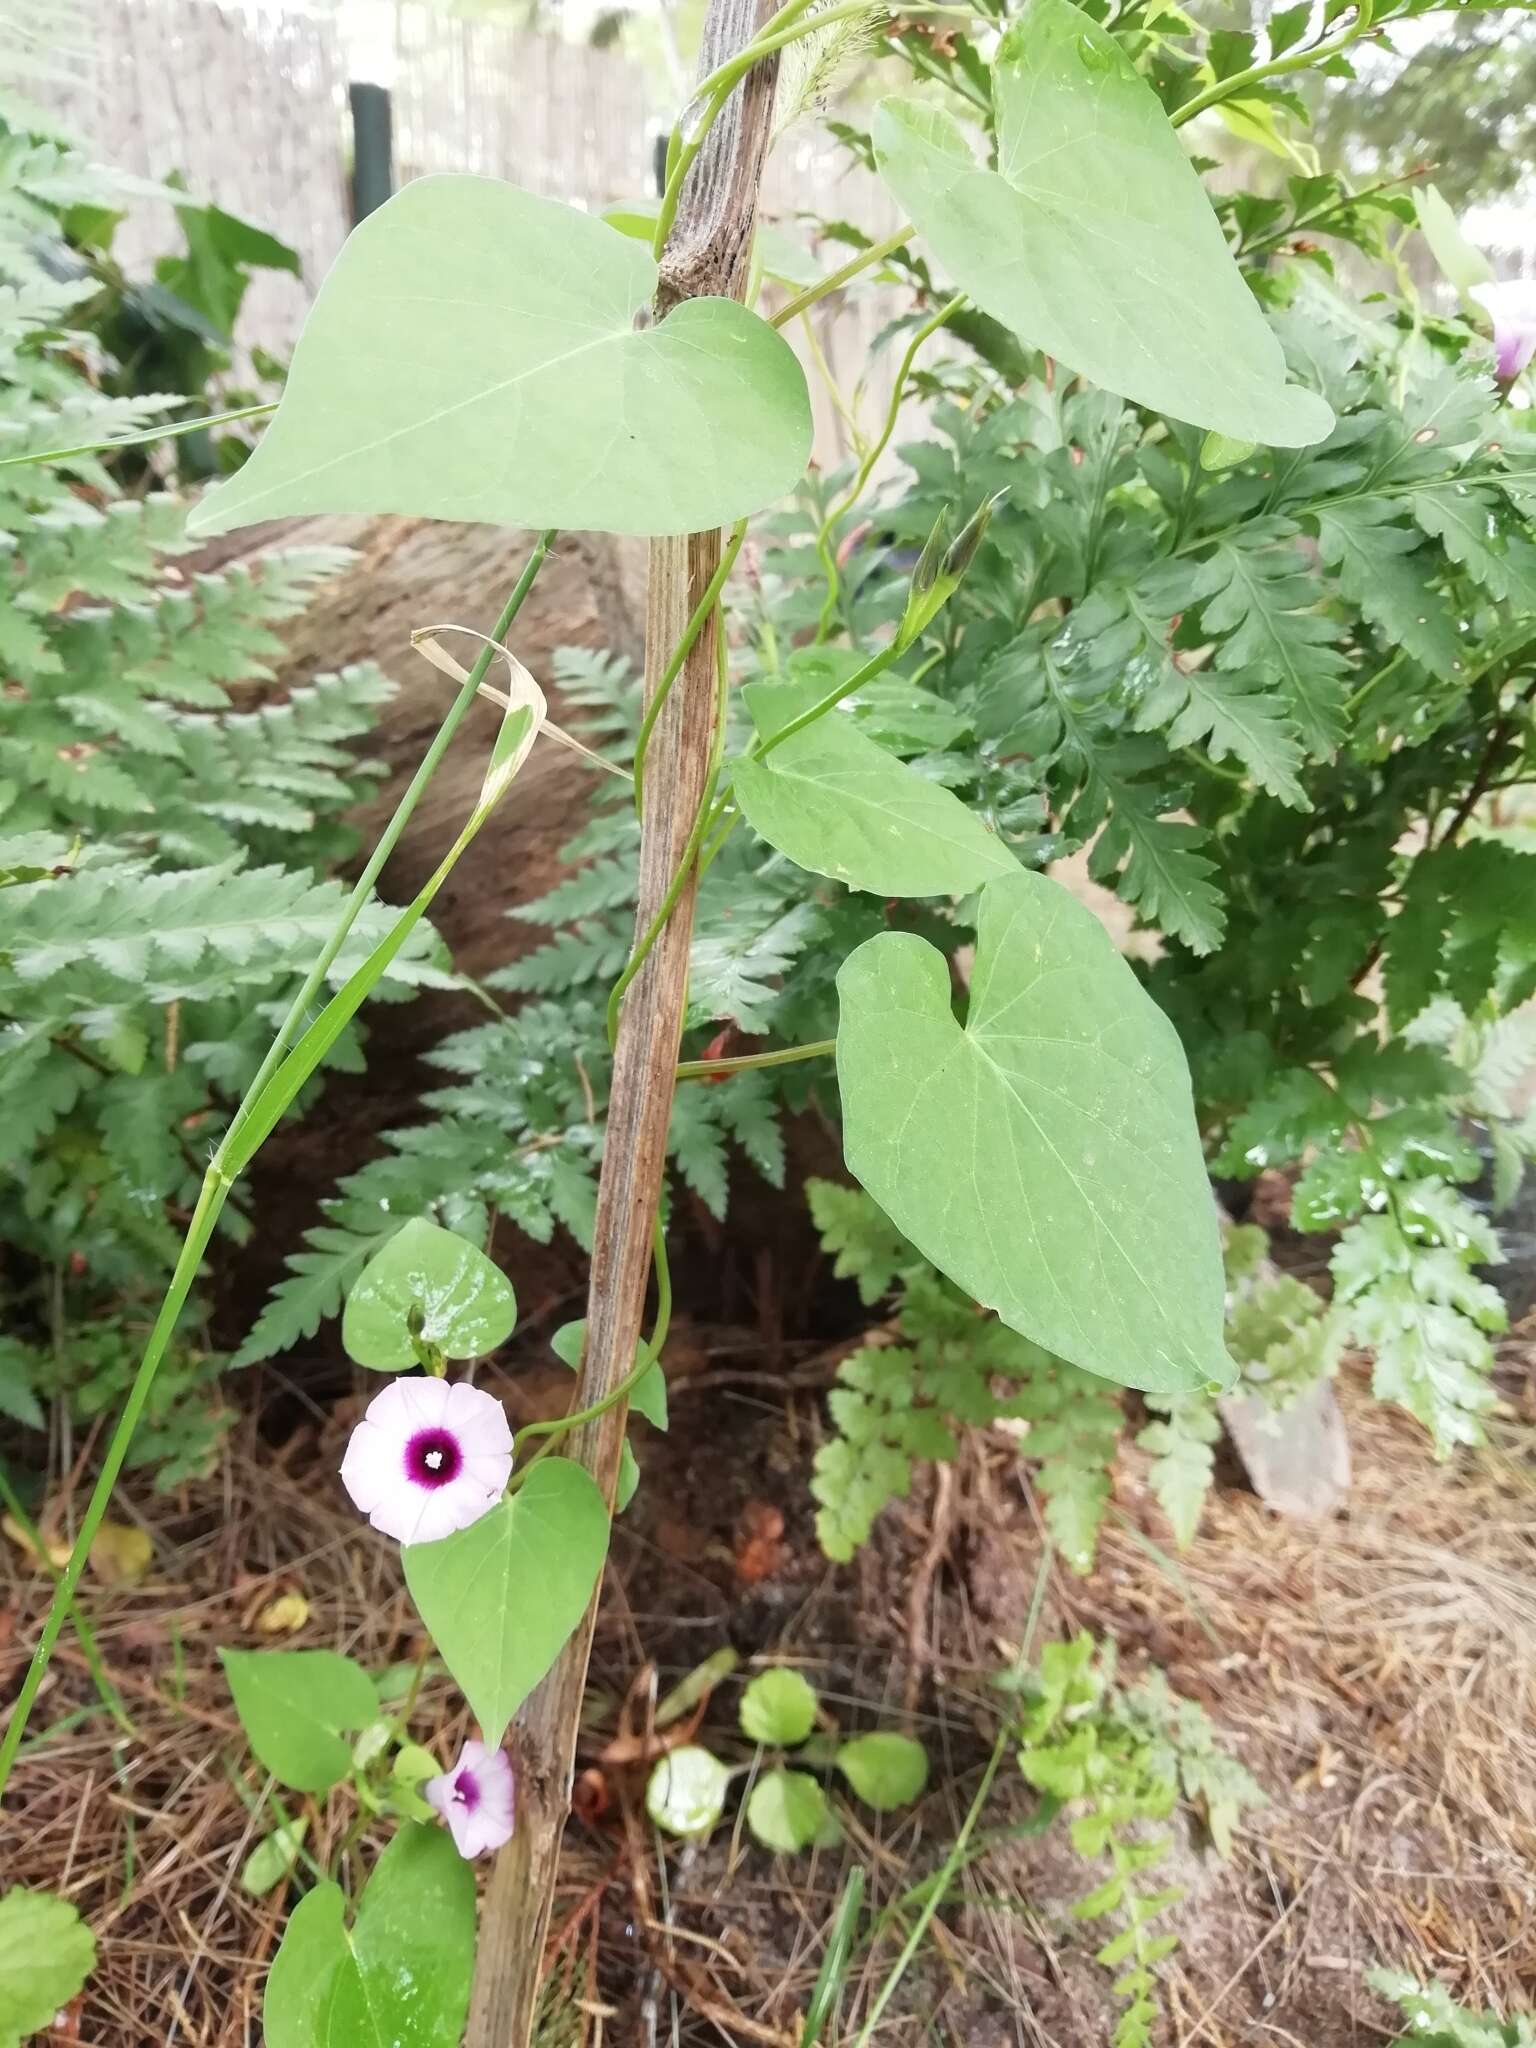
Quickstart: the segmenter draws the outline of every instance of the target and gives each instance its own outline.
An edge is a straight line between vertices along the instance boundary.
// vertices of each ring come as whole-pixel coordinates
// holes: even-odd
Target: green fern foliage
[[[1043,1357],[1011,1405],[1010,1413],[1029,1422],[1020,1450],[1036,1465],[1036,1484],[1044,1502],[1044,1520],[1059,1554],[1074,1572],[1084,1575],[1093,1565],[1099,1531],[1109,1504],[1112,1472],[1123,1424],[1119,1392],[1112,1384],[1055,1359]]]
[[[816,1177],[806,1183],[807,1201],[824,1250],[833,1257],[835,1277],[854,1280],[864,1306],[873,1306],[893,1290],[898,1278],[922,1270],[925,1262],[864,1191]]]
[[[1372,1989],[1399,2009],[1406,2024],[1397,2048],[1417,2043],[1417,2048],[1536,2048],[1536,2016],[1516,2013],[1505,2020],[1488,2011],[1475,2011],[1454,2001],[1444,1987],[1436,1983],[1423,1984],[1407,1974],[1379,1968],[1368,1972],[1366,1980]]]
[[[1158,1969],[1178,1945],[1177,1934],[1153,1925],[1180,1902],[1182,1887],[1156,1883],[1155,1872],[1173,1844],[1164,1827],[1182,1801],[1203,1815],[1218,1853],[1228,1854],[1233,1829],[1243,1811],[1262,1803],[1263,1793],[1244,1767],[1221,1749],[1211,1723],[1198,1703],[1174,1695],[1159,1672],[1132,1688],[1117,1682],[1114,1646],[1085,1634],[1046,1646],[1037,1671],[1009,1687],[1019,1692],[1019,1765],[1026,1782],[1068,1814],[1069,1839],[1076,1854],[1107,1873],[1070,1910],[1078,1921],[1116,1919],[1120,1928],[1096,1952],[1095,1961],[1114,1973],[1113,1990],[1120,2007],[1112,2036],[1113,2048],[1150,2048],[1161,2010]]]
[[[1212,1400],[1200,1394],[1169,1399],[1149,1395],[1145,1403],[1154,1416],[1137,1434],[1137,1446],[1151,1458],[1147,1480],[1170,1526],[1177,1546],[1183,1550],[1194,1540],[1203,1507],[1213,1484],[1216,1445],[1220,1437],[1220,1423]]]
[[[126,492],[101,458],[83,454],[0,466],[0,1015],[0,1236],[6,1243],[6,1412],[35,1425],[54,1398],[85,1420],[118,1399],[136,1358],[144,1310],[176,1258],[181,1226],[217,1137],[336,915],[342,892],[327,870],[354,844],[343,818],[377,779],[358,752],[394,687],[369,665],[280,691],[270,687],[284,647],[278,631],[349,558],[337,549],[284,549],[218,572],[189,571],[182,504],[153,488]],[[53,273],[63,207],[114,210],[124,188],[64,143],[0,131],[0,460],[126,433],[187,402],[184,393],[118,397],[103,388],[123,369],[86,321],[102,317],[99,283],[61,284]],[[209,1390],[216,1363],[188,1338],[163,1368],[132,1455],[156,1461],[167,1484],[207,1465],[227,1418]],[[398,997],[452,980],[439,942],[425,929],[403,948],[381,993]],[[366,909],[332,973],[342,980],[392,920],[380,904]],[[362,1037],[354,1028],[336,1046],[336,1061],[357,1067]],[[234,1202],[224,1227],[238,1238],[250,1227]]]
[[[845,1562],[868,1538],[883,1507],[909,1493],[914,1461],[953,1459],[960,1429],[1003,1422],[1021,1428],[1021,1452],[1035,1467],[1051,1538],[1074,1571],[1088,1570],[1108,1499],[1121,1418],[1116,1389],[1053,1358],[979,1308],[933,1272],[863,1192],[816,1180],[807,1187],[814,1217],[839,1276],[854,1279],[866,1304],[896,1294],[890,1341],[869,1342],[843,1361],[827,1405],[835,1433],[816,1455],[812,1480],[819,1540],[828,1557]]]

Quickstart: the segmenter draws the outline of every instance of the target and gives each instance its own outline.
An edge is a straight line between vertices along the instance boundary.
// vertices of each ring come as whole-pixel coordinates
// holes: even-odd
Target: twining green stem
[[[619,1017],[623,996],[640,970],[670,918],[687,885],[703,839],[713,819],[713,800],[724,752],[728,689],[728,662],[723,619],[716,634],[717,687],[715,724],[705,784],[699,807],[677,867],[655,915],[634,948],[609,997],[607,1008],[607,1031],[610,1050],[617,1044]]]
[[[156,426],[128,435],[91,443],[0,458],[0,469],[47,462],[61,462],[86,455],[111,454],[121,449],[181,436],[267,414],[275,410],[278,402],[274,400],[187,421]]]
[[[1304,70],[1339,53],[1367,32],[1371,25],[1375,0],[1359,0],[1352,25],[1331,40],[1252,66],[1246,70],[1216,81],[1204,91],[1174,111],[1169,117],[1171,126],[1181,126],[1211,107],[1240,94],[1249,87],[1266,79]]]
[[[906,223],[882,241],[871,244],[839,267],[799,293],[771,316],[771,325],[782,328],[810,307],[847,283],[866,269],[884,260],[912,237],[914,229],[911,223]]]
[[[719,598],[725,582],[738,557],[745,538],[748,521],[744,518],[731,529],[719,563],[669,659],[642,719],[637,738],[633,762],[634,798],[637,817],[642,814],[644,762],[654,726],[689,653]]]
[[[82,1654],[103,1704],[127,1736],[137,1738],[138,1731],[127,1711],[120,1693],[107,1672],[92,1631],[83,1613],[74,1608],[72,1615]],[[43,1567],[57,1581],[60,1574],[36,1525],[32,1522],[2,1467],[0,1467],[0,1500]]]
[[[411,782],[240,1105],[207,1170],[171,1280],[119,1418],[0,1745],[0,1795],[4,1791],[25,1727],[160,1365],[186,1305],[221,1212],[235,1180],[321,1061],[423,914],[458,858],[494,808],[494,798],[482,802],[424,888],[290,1051],[289,1043],[369,896],[373,884],[476,692],[494,654],[489,646],[482,651]],[[511,626],[554,537],[548,532],[540,538],[496,627],[498,641]]]
[[[667,158],[665,188],[659,209],[652,253],[659,263],[675,220],[683,183],[708,134],[735,85],[764,53],[763,44],[768,38],[783,31],[804,16],[815,0],[787,0],[754,40],[700,83],[684,112],[702,109],[687,140],[682,135],[682,115],[672,129]]]
[[[748,757],[760,761],[787,740],[835,709],[842,701],[879,675],[906,651],[897,640],[882,648],[855,671],[852,675],[768,737],[756,740],[748,751]]]
[[[818,623],[817,642],[828,638],[841,589],[841,578],[831,540],[833,530],[849,508],[859,500],[874,468],[894,434],[907,383],[915,357],[925,341],[964,305],[965,294],[957,294],[915,331],[899,363],[881,432],[866,452],[856,476],[848,491],[830,508],[817,534],[816,549],[826,574],[828,587]]]
[[[600,1401],[561,1417],[527,1425],[514,1436],[513,1457],[515,1465],[527,1440],[548,1437],[539,1455],[552,1449],[566,1432],[599,1416],[626,1400],[640,1380],[658,1363],[669,1332],[672,1309],[672,1285],[663,1229],[659,1216],[653,1226],[653,1260],[657,1289],[657,1314],[651,1337],[640,1345],[635,1367]],[[517,1475],[511,1483],[514,1491],[523,1475]]]
[[[684,181],[707,136],[734,88],[756,63],[800,39],[844,20],[864,19],[894,11],[875,0],[846,0],[809,15],[815,0],[788,0],[749,44],[700,83],[685,111],[701,109],[685,140],[682,134],[682,119],[673,128],[667,156],[665,189],[658,214],[652,252],[659,262],[675,219]],[[987,18],[979,7],[935,4],[922,7],[923,17],[940,16],[968,20]]]
[[[182,1313],[230,1185],[210,1169],[203,1183],[170,1284],[84,1514],[71,1555],[62,1570],[39,1639],[0,1744],[0,1794],[4,1790],[34,1702],[65,1619],[72,1606],[81,1573],[99,1530],[156,1372]]]
[[[836,1039],[826,1039],[766,1052],[740,1056],[682,1062],[675,1068],[675,1076],[678,1081],[728,1075],[754,1069],[776,1067],[832,1055],[836,1052]]]
[[[723,817],[724,821],[714,836],[707,841],[699,856],[698,869],[701,880],[706,873],[741,820],[741,814],[736,810],[725,816],[730,801],[728,796],[721,799],[706,825],[713,825],[716,819]]]

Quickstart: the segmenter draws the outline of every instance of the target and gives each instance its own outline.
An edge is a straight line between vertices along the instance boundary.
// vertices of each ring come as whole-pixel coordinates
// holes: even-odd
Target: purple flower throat
[[[453,1782],[453,1796],[464,1808],[467,1812],[472,1813],[478,1805],[481,1797],[481,1789],[471,1768],[466,1767],[458,1773]]]
[[[428,1428],[417,1431],[409,1438],[405,1447],[404,1464],[406,1475],[415,1484],[430,1490],[446,1485],[458,1476],[464,1460],[456,1436],[444,1428]]]

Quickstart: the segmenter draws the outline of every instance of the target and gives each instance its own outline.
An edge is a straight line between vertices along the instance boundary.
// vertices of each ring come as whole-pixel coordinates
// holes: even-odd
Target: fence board
[[[100,162],[155,180],[180,171],[191,193],[255,222],[299,251],[305,280],[263,273],[254,280],[243,325],[246,339],[282,350],[291,347],[316,284],[338,251],[347,229],[345,69],[332,24],[323,18],[267,12],[236,14],[202,0],[87,0],[81,14],[90,31],[92,75],[37,93]],[[129,266],[140,266],[179,243],[169,204],[137,204],[119,232],[118,250]]]
[[[289,352],[314,292],[341,245],[349,224],[347,62],[334,14],[292,14],[261,4],[225,7],[216,0],[80,0],[91,37],[95,79],[49,89],[49,108],[101,161],[155,180],[180,171],[190,190],[280,236],[300,253],[304,280],[258,273],[241,316],[241,344]],[[615,202],[645,203],[652,194],[653,139],[670,111],[654,106],[644,72],[622,56],[482,20],[462,20],[420,0],[400,0],[394,11],[395,78],[392,93],[397,182],[443,170],[497,176],[595,211]],[[835,210],[880,237],[898,223],[885,189],[808,123],[783,138],[769,165],[763,216],[797,232],[797,214]],[[891,295],[865,287],[814,311],[819,351],[843,390],[858,387],[857,417],[873,433],[885,413],[896,351],[873,348],[895,305]],[[851,440],[798,323],[790,338],[807,367],[815,424],[815,459],[825,468],[847,459]],[[120,230],[119,253],[138,269],[179,241],[169,204],[145,202]],[[829,243],[822,258],[832,268],[849,252]]]

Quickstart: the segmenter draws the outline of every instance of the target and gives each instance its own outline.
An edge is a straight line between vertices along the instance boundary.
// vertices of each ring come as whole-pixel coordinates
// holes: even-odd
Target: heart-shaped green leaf
[[[1224,1283],[1218,1225],[1195,1122],[1187,1067],[1177,1035],[1091,912],[1047,878],[1021,870],[982,891],[968,1022],[956,1023],[947,961],[917,936],[882,933],[856,950],[840,970],[839,1072],[847,1165],[898,1228],[938,1268],[1008,1324],[1069,1361],[1121,1384],[1174,1393],[1233,1377],[1223,1345]]]
[[[779,1853],[794,1853],[815,1845],[833,1847],[841,1840],[841,1829],[828,1804],[824,1790],[815,1778],[802,1771],[778,1769],[765,1773],[756,1783],[746,1806],[746,1821],[753,1835],[764,1847]]]
[[[195,510],[187,530],[203,536],[279,515],[322,512],[393,513],[524,526],[663,535],[717,526],[759,509],[795,487],[810,451],[810,411],[804,376],[790,347],[764,320],[729,299],[688,299],[659,324],[637,329],[634,319],[653,295],[658,270],[647,249],[594,216],[492,179],[455,175],[415,179],[354,231],[323,286],[302,333],[280,408],[248,463]]]
[[[0,1897],[0,2048],[11,2048],[23,2037],[51,2026],[56,2013],[78,1993],[95,1962],[95,1939],[71,1903],[50,1894],[14,1888]]]
[[[406,1581],[423,1622],[476,1717],[487,1745],[498,1746],[514,1713],[547,1671],[583,1616],[602,1569],[609,1538],[609,1516],[600,1491],[584,1469],[570,1460],[547,1456],[531,1468],[521,1486],[472,1526],[434,1544],[407,1546],[402,1552]]]
[[[321,1793],[350,1773],[353,1749],[343,1733],[360,1729],[377,1717],[378,1705],[374,1682],[353,1659],[327,1650],[246,1652],[222,1648],[219,1653],[242,1726],[257,1759],[285,1785],[297,1791]]]
[[[649,1818],[664,1831],[681,1838],[706,1834],[721,1817],[730,1782],[730,1772],[711,1752],[698,1745],[686,1745],[663,1756],[655,1764],[647,1784],[646,1803]]]
[[[786,740],[759,761],[740,759],[733,766],[732,790],[740,809],[760,836],[802,867],[881,896],[961,895],[1018,866],[1008,850],[951,792],[915,771],[857,728],[852,717],[833,710]],[[811,680],[749,684],[744,694],[758,732],[766,739],[827,694]]]
[[[805,1740],[814,1725],[817,1705],[816,1693],[800,1672],[777,1668],[758,1673],[745,1688],[738,1707],[740,1725],[745,1735],[756,1743],[794,1747]]]
[[[419,1362],[409,1329],[412,1312],[420,1312],[420,1340],[453,1360],[485,1355],[506,1340],[516,1323],[516,1294],[504,1274],[468,1239],[419,1217],[405,1224],[368,1263],[349,1294],[343,1315],[342,1340],[348,1355],[366,1368],[395,1372]]]
[[[859,1798],[882,1812],[894,1809],[918,1799],[927,1784],[929,1768],[926,1750],[916,1739],[891,1731],[877,1731],[845,1741],[837,1751],[837,1766]]]
[[[979,164],[961,127],[942,108],[895,98],[881,102],[872,127],[880,171],[958,287],[1027,342],[1109,390],[1159,411],[1243,439],[1288,446],[1320,441],[1332,428],[1332,412],[1317,394],[1287,384],[1282,350],[1234,263],[1206,194],[1160,103],[1114,37],[1068,0],[1027,0],[993,59],[999,168]]]
[[[343,1893],[333,1882],[320,1884],[295,1907],[268,1979],[263,2011],[266,2048],[458,2048],[467,2014],[475,1950],[475,1884],[471,1866],[460,1858],[449,1835],[437,1826],[405,1825],[386,1848],[364,1890],[352,1929],[346,1929]]]

